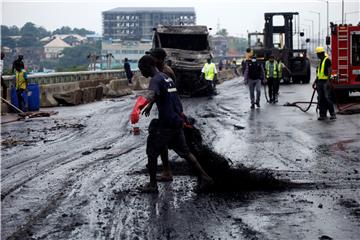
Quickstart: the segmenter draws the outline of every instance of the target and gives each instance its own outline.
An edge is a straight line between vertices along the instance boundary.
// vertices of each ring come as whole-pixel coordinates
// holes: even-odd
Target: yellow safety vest
[[[270,61],[266,61],[265,67],[266,71],[266,78],[269,78],[270,74]],[[277,78],[278,66],[277,62],[275,61],[272,63],[274,64],[273,73],[273,78]]]
[[[281,62],[279,62],[278,65],[278,76],[280,80],[282,77],[282,69],[283,67]]]
[[[16,71],[16,90],[21,89],[25,90],[27,86],[27,84],[26,80],[24,76],[25,75],[25,71],[23,70],[20,72]]]
[[[328,80],[329,76],[326,76],[324,73],[325,67],[325,63],[328,58],[326,55],[324,59],[322,60],[324,61],[320,61],[317,68],[317,79],[320,80]]]
[[[212,81],[214,79],[215,73],[215,64],[213,63],[207,64],[209,63],[205,63],[204,67],[204,71],[205,79],[208,80]]]

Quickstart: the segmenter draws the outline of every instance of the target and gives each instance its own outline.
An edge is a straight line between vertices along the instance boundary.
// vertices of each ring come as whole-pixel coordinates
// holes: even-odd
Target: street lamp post
[[[329,0],[319,0],[317,1],[326,2],[327,12],[327,33],[326,37],[329,37]],[[329,46],[327,46],[327,52],[329,52]]]
[[[318,14],[318,40],[317,42],[319,47],[320,45],[320,37],[321,25],[320,21],[321,22],[320,12],[314,11],[309,11],[312,13]]]
[[[312,48],[315,49],[314,43],[313,39],[314,41],[314,21],[310,19],[305,19],[303,20],[308,21],[312,23],[311,27],[312,26],[311,32],[312,44]]]

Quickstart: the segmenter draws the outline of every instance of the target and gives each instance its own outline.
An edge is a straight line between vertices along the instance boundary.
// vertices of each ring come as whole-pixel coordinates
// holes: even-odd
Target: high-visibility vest
[[[317,79],[320,80],[328,80],[329,76],[326,76],[324,72],[325,68],[325,63],[328,58],[326,55],[325,58],[321,61],[319,63],[317,69]]]
[[[277,62],[275,60],[273,63],[274,67],[273,68],[273,78],[277,78],[278,66]],[[266,61],[265,65],[266,73],[266,78],[269,78],[270,74],[270,61]]]
[[[205,79],[208,80],[212,81],[214,79],[215,73],[215,64],[213,63],[207,64],[209,63],[205,63],[204,67],[204,71]]]
[[[16,71],[16,90],[21,89],[25,90],[27,86],[25,76],[24,78],[25,72],[23,69],[21,72]]]
[[[281,60],[278,64],[278,78],[281,79],[282,77],[282,70],[283,66],[281,62]]]

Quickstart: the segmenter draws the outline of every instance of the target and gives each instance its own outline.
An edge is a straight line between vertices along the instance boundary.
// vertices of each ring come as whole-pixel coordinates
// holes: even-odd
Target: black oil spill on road
[[[238,165],[235,167],[230,167],[231,160],[215,152],[203,143],[201,133],[197,128],[193,127],[193,128],[184,130],[187,142],[191,150],[207,173],[212,177],[215,182],[212,190],[221,192],[226,191],[234,192],[241,191],[252,191],[256,190],[267,191],[282,190],[298,184],[276,179],[273,175],[272,172],[268,170],[257,170],[246,167],[242,165]]]
[[[246,167],[243,165],[231,166],[232,161],[229,159],[215,152],[208,146],[203,143],[201,133],[197,128],[193,127],[194,128],[186,128],[184,131],[187,142],[191,152],[193,153],[209,176],[211,176],[215,182],[209,191],[212,192],[230,192],[253,191],[272,191],[285,190],[291,188],[303,186],[304,184],[295,183],[288,181],[276,179],[272,171],[268,170],[258,170]],[[176,162],[171,164],[171,168],[174,175],[194,175],[195,171],[185,162],[181,161],[182,162]],[[136,174],[143,174],[148,172],[146,168],[142,170],[134,173]],[[162,170],[161,165],[157,170]]]

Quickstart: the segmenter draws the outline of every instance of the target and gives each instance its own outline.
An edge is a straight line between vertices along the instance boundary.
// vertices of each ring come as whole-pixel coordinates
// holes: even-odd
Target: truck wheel
[[[306,84],[310,83],[311,75],[311,70],[310,63],[308,59],[306,59],[306,65],[305,63],[306,71],[306,77],[305,75],[302,82]]]
[[[292,78],[292,83],[295,84],[299,84],[301,81],[301,77],[297,76],[295,77],[294,75]]]

